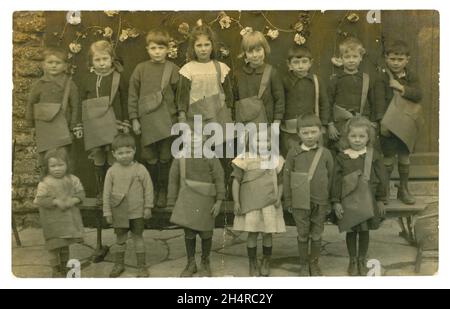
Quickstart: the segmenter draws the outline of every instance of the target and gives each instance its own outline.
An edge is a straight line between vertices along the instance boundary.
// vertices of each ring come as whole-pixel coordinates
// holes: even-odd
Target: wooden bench
[[[83,221],[84,227],[95,228],[97,232],[96,248],[92,258],[94,262],[101,262],[110,248],[102,243],[102,229],[112,228],[107,223],[103,215],[102,207],[96,205],[96,198],[86,198],[84,204],[79,206]],[[415,245],[412,222],[412,217],[419,212],[425,209],[426,204],[420,202],[420,197],[416,205],[406,205],[397,200],[391,200],[388,206],[386,204],[386,217],[391,218],[398,217],[400,221],[402,229],[401,236],[405,237],[412,245]],[[167,207],[165,208],[154,208],[152,212],[152,217],[145,222],[146,229],[156,229],[160,230],[167,229],[176,229],[181,228],[169,222],[173,208]],[[220,213],[216,219],[215,226],[218,228],[231,227],[234,217],[233,210],[234,205],[232,201],[224,201],[222,205]],[[38,213],[38,209],[28,209],[30,210],[13,211],[13,229],[17,245],[21,246],[19,234],[15,228],[15,223],[14,216],[32,213]],[[295,226],[295,222],[291,214],[285,209],[284,218],[287,226]]]

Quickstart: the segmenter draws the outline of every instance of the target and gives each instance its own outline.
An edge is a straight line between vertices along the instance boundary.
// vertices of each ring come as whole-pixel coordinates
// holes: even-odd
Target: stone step
[[[409,181],[408,188],[412,195],[419,196],[439,196],[439,181],[419,181],[414,180]],[[390,198],[396,198],[398,190],[396,186],[399,182],[398,180],[391,180],[390,185]]]

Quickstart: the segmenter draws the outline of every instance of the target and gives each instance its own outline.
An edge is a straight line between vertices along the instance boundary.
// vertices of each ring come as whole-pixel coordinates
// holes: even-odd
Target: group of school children
[[[416,203],[408,189],[409,157],[415,141],[406,139],[396,130],[399,124],[409,129],[401,110],[390,108],[391,101],[403,99],[416,104],[422,99],[417,77],[405,67],[410,59],[408,46],[400,40],[384,46],[385,66],[372,75],[362,72],[359,67],[365,53],[362,43],[354,37],[347,38],[338,45],[343,68],[326,84],[310,71],[314,59],[307,47],[295,45],[288,50],[288,73],[283,77],[266,61],[271,49],[262,32],[250,31],[243,36],[241,46],[243,65],[231,74],[229,66],[217,60],[217,40],[214,32],[206,25],[197,25],[190,33],[186,64],[181,69],[166,59],[170,37],[165,30],[151,30],[146,37],[146,48],[150,59],[137,65],[128,81],[121,78],[122,64],[117,61],[111,44],[104,40],[93,43],[89,50],[90,73],[77,86],[67,74],[67,53],[55,48],[46,48],[42,65],[44,74],[31,89],[26,118],[34,129],[42,176],[34,202],[39,208],[44,236],[49,254],[53,277],[65,277],[70,244],[83,241],[83,226],[78,206],[84,201],[85,193],[79,178],[71,174],[69,154],[73,138],[83,138],[88,157],[93,161],[98,192],[97,198],[107,222],[114,227],[116,242],[112,248],[116,260],[109,277],[118,277],[123,273],[126,247],[129,231],[133,240],[137,259],[137,277],[148,277],[143,236],[144,220],[151,217],[153,207],[173,207],[171,222],[184,228],[187,264],[180,277],[212,276],[210,257],[215,220],[228,193],[234,200],[233,230],[247,232],[247,249],[249,261],[249,276],[269,276],[273,234],[286,232],[283,208],[291,213],[298,228],[299,276],[321,276],[322,272],[319,265],[322,235],[327,217],[333,217],[341,232],[345,232],[349,258],[348,275],[367,275],[366,261],[369,245],[369,230],[379,228],[389,197],[389,180],[397,157],[400,180],[398,198],[406,204]],[[213,158],[173,158],[171,128],[177,121],[193,125],[194,115],[201,115],[204,123],[280,123],[281,153],[274,168],[264,168],[263,162],[271,153],[252,150],[239,154],[232,160]],[[195,257],[197,234],[201,240],[201,262],[198,270]],[[136,145],[135,137],[139,138],[142,163],[135,161]],[[262,260],[257,260],[257,240],[262,233]],[[267,146],[268,141],[258,138],[255,143]]]

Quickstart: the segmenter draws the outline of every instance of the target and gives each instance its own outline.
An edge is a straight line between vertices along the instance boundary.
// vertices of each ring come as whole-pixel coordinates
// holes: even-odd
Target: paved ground
[[[384,221],[380,229],[371,233],[371,240],[369,252],[369,258],[374,258],[379,260],[381,264],[381,274],[385,276],[410,276],[419,275],[414,272],[414,266],[417,249],[398,236],[400,229],[396,221],[391,219]],[[151,277],[177,277],[184,267],[186,262],[183,234],[183,230],[146,230],[144,235],[147,251],[147,264]],[[246,254],[246,234],[235,235],[224,229],[216,229],[214,233],[211,260],[213,276],[232,276],[237,277],[246,276],[248,272],[248,262]],[[30,229],[19,231],[23,247],[17,247],[14,241],[12,245],[12,272],[17,277],[36,278],[49,277],[51,274],[41,229]],[[327,276],[345,276],[348,261],[344,234],[339,234],[336,225],[327,225],[324,232],[321,262],[323,273]],[[286,233],[274,235],[274,244],[272,266],[272,276],[296,276],[298,271],[296,233],[295,227],[289,226]],[[113,265],[113,257],[110,253],[102,263],[92,263],[90,257],[94,250],[96,239],[96,230],[86,228],[85,243],[72,246],[71,251],[71,258],[79,259],[82,264],[81,277],[88,278],[94,277],[99,278],[107,277]],[[121,277],[134,277],[136,272],[136,261],[131,240],[130,239],[126,256],[126,270]],[[437,262],[430,260],[424,260],[420,275],[431,275],[437,272]],[[104,244],[109,245],[114,243],[114,234],[112,229],[104,230],[103,238]],[[197,252],[200,252],[200,242],[197,241]],[[261,255],[261,244],[259,244],[259,255]],[[196,259],[200,261],[200,253]]]

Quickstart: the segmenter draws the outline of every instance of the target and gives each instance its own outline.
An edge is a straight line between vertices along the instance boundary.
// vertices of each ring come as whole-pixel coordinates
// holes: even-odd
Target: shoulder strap
[[[276,196],[278,199],[278,181],[277,172],[277,168],[276,168],[271,171],[273,171],[272,174],[273,183],[274,187],[274,191],[277,196]]]
[[[373,157],[373,148],[369,147],[368,146],[364,163],[364,172],[363,176],[366,181],[369,181],[370,179],[371,170]]]
[[[313,78],[315,89],[315,113],[319,118],[319,84],[318,79],[316,74],[313,74]]]
[[[182,157],[179,159],[179,163],[181,183],[185,183],[184,182],[186,178],[186,162],[184,157]]]
[[[220,63],[218,61],[214,60],[213,63],[214,61],[215,68],[216,70],[218,83],[220,92],[221,92],[223,95],[224,91],[221,80],[221,72]]]
[[[167,60],[164,65],[163,76],[162,74],[161,85],[161,91],[162,91],[168,86],[170,82],[170,78],[172,73],[172,66]]]
[[[120,79],[120,73],[116,72],[118,71],[113,71],[111,90],[110,99],[110,105],[111,105],[117,93],[119,87]]]
[[[369,76],[367,73],[363,73],[362,90],[361,101],[360,108],[360,112],[361,116],[363,114],[365,105],[366,105],[368,92],[370,79],[369,80]]]
[[[271,65],[267,64],[266,63],[262,76],[260,86],[258,94],[258,98],[262,99],[261,98],[265,91],[270,80],[271,71],[272,69]]]
[[[61,108],[63,112],[64,114],[66,110],[68,105],[69,97],[70,92],[71,84],[72,77],[70,75],[67,79],[63,96],[63,100],[61,106]]]
[[[321,156],[323,152],[323,148],[321,147],[319,147],[314,157],[310,168],[308,174],[308,181],[311,181],[313,177],[319,161]]]

